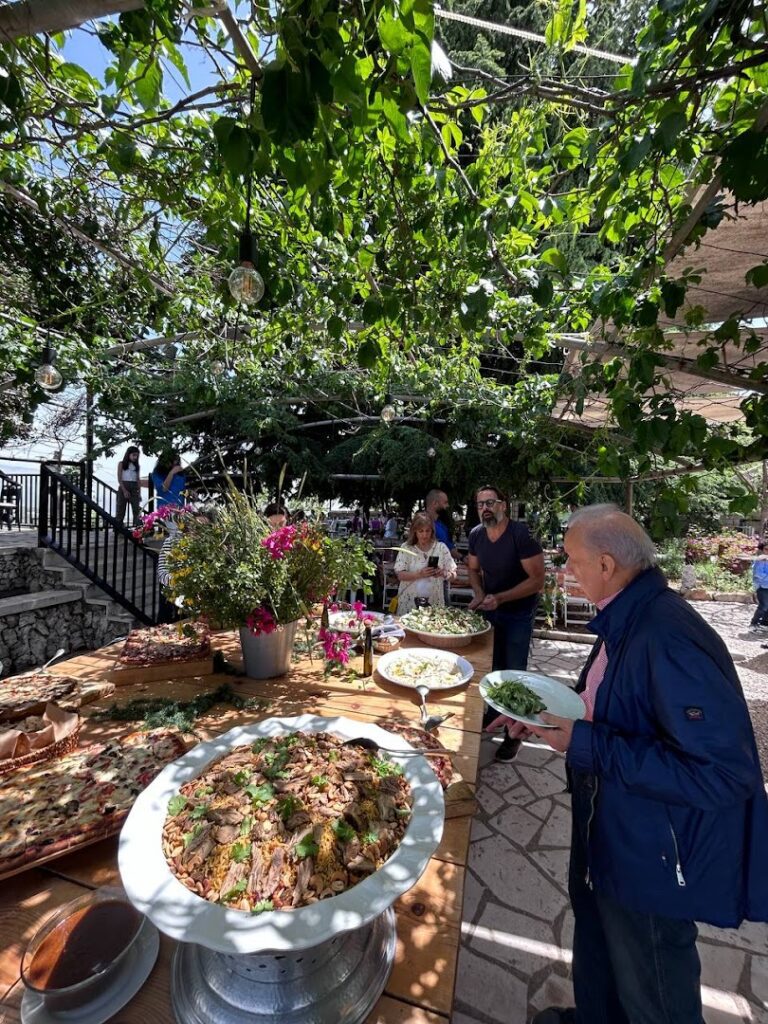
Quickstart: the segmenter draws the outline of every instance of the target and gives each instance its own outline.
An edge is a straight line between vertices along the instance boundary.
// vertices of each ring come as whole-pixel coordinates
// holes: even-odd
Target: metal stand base
[[[276,954],[226,955],[195,944],[179,944],[172,963],[171,998],[175,1019],[180,1024],[362,1024],[383,991],[394,961],[396,938],[394,910],[390,909],[361,929],[340,935],[325,943],[296,953]]]

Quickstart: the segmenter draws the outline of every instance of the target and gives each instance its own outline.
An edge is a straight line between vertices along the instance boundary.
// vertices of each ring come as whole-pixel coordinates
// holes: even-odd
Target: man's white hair
[[[642,571],[656,564],[656,552],[654,544],[640,524],[613,504],[606,503],[587,506],[577,510],[569,517],[568,528],[578,526],[583,533],[584,543],[598,554],[610,554],[620,569],[635,568]]]

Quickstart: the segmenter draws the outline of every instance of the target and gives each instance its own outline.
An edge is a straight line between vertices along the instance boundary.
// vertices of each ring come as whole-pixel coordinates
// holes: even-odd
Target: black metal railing
[[[134,539],[131,532],[91,498],[82,487],[49,465],[43,464],[40,469],[40,485],[38,525],[39,544],[53,550],[144,624],[173,621],[177,614],[175,606],[165,600],[157,575],[158,552],[146,547]]]

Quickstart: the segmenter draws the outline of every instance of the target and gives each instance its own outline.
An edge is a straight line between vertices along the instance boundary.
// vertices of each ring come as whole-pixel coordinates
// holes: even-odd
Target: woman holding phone
[[[398,552],[394,568],[399,581],[397,614],[403,614],[413,609],[417,598],[426,599],[431,606],[445,606],[443,581],[455,578],[456,564],[447,547],[436,539],[433,520],[424,513],[418,513],[412,520],[405,545]]]

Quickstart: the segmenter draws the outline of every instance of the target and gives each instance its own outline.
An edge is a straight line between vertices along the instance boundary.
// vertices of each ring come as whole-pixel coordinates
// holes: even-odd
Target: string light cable
[[[446,20],[458,22],[500,34],[518,38],[550,46],[545,36],[512,26],[499,24],[445,9],[435,5],[434,10],[435,17]],[[636,59],[623,55],[610,53],[603,50],[576,44],[571,49],[575,52],[622,65],[635,65]]]

